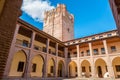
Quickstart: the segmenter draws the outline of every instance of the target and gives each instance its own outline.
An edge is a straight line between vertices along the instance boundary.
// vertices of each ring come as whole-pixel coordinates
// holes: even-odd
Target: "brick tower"
[[[65,5],[63,4],[58,4],[56,9],[50,10],[51,11],[46,11],[44,17],[44,24],[43,31],[44,31],[52,36],[53,36],[58,39],[62,41],[66,41],[70,40],[74,38],[74,31],[73,26],[74,20],[74,16],[68,12]]]

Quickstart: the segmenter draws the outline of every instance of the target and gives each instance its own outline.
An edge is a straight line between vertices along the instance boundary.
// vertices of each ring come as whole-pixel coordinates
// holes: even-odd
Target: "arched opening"
[[[91,75],[91,67],[89,61],[85,60],[84,61],[83,60],[81,64],[82,76],[85,77],[90,77]]]
[[[32,73],[31,71],[31,77],[42,77],[43,75],[43,69],[44,61],[42,56],[38,55],[34,56],[36,57],[33,57],[32,61],[31,65],[32,63],[32,71],[31,69]]]
[[[15,54],[12,61],[10,69],[9,76],[15,76],[22,77],[25,69],[26,61],[26,53],[25,55],[24,51],[19,51],[16,53]]]
[[[55,63],[53,59],[52,58],[48,61],[48,65],[47,70],[48,68],[47,72],[47,76],[50,77],[54,77],[55,75]]]
[[[97,75],[99,78],[103,78],[106,73],[108,72],[106,62],[102,59],[98,59],[97,61],[96,59],[95,65],[97,73]],[[108,77],[109,77],[109,76],[108,75]]]
[[[58,77],[64,77],[64,67],[65,69],[63,61],[61,59],[58,63]]]
[[[69,64],[69,77],[77,77],[77,64],[73,61],[72,60]]]
[[[116,78],[120,78],[120,57],[115,57],[117,58],[113,59],[112,63],[114,71],[115,76]]]

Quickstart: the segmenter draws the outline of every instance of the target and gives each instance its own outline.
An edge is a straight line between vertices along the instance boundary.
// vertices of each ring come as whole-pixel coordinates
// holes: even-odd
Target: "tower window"
[[[19,72],[23,72],[24,64],[25,63],[20,61],[18,64],[17,72],[18,71]]]
[[[70,30],[68,27],[67,31],[69,32]]]

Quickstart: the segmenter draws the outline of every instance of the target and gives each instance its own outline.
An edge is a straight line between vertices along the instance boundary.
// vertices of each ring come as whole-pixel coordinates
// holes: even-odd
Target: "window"
[[[82,50],[81,55],[82,56],[84,56],[84,52]]]
[[[74,52],[74,55],[77,55],[77,52]]]
[[[68,27],[67,31],[69,32],[70,30]]]
[[[119,72],[120,72],[120,65],[116,65],[115,68],[116,66],[116,71]]]
[[[18,64],[17,72],[18,71],[19,72],[23,72],[24,64],[25,63],[20,61]]]
[[[95,37],[93,37],[92,40],[95,40]]]
[[[98,49],[94,49],[93,52],[94,50],[94,55],[98,55]]]
[[[90,54],[90,50],[85,51],[87,52],[87,56],[91,55]]]
[[[49,55],[51,53],[51,49],[49,49]]]
[[[99,36],[100,40],[103,36]]]
[[[82,72],[86,72],[85,66],[82,66]]]
[[[68,52],[68,58],[70,58],[70,52]]]
[[[23,40],[23,44],[21,44],[25,47],[28,47],[28,41],[27,40]]]
[[[52,74],[54,70],[53,71],[53,66],[51,66],[50,71]]]
[[[43,47],[43,52],[46,52],[46,47]]]
[[[88,41],[88,39],[85,39],[85,41]]]
[[[39,50],[39,47],[38,46],[34,46],[35,51],[36,50]]]
[[[101,48],[101,53],[104,54],[105,54],[105,48]]]
[[[35,62],[32,66],[32,72],[36,72],[36,65]]]
[[[111,34],[107,34],[108,37],[111,37],[113,35]]]
[[[111,46],[111,52],[115,52],[116,51],[116,47],[115,46]]]

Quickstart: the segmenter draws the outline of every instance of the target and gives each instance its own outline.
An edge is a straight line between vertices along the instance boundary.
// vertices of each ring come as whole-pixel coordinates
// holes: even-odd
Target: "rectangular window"
[[[101,53],[104,54],[105,54],[105,48],[101,48]]]
[[[82,66],[82,72],[86,72],[85,66]]]
[[[35,51],[36,50],[39,50],[39,47],[38,46],[34,46]]]
[[[94,51],[93,49],[94,55],[98,55],[98,49],[94,49]]]
[[[102,35],[98,37],[100,38],[100,39],[104,37]]]
[[[116,51],[116,47],[115,46],[111,46],[111,52],[115,52]]]
[[[46,47],[43,47],[43,52],[46,52]]]
[[[36,65],[35,62],[32,66],[32,72],[36,72]]]
[[[107,34],[108,37],[111,37],[113,35],[111,34]]]
[[[28,43],[30,43],[26,40],[23,40],[23,42],[22,46],[27,47],[28,47]]]
[[[82,50],[81,55],[82,56],[84,56],[84,52]]]
[[[49,49],[49,54],[51,54],[51,49]]]
[[[116,65],[115,68],[116,66],[116,71],[119,72],[120,72],[120,65]]]
[[[52,74],[54,70],[53,71],[53,67],[52,65],[50,71]]]
[[[24,64],[25,63],[20,61],[18,64],[17,72],[18,71],[19,72],[23,72]]]
[[[87,56],[90,56],[90,50],[85,51],[87,52]]]
[[[70,52],[68,52],[68,58],[70,58],[71,54],[70,56]]]
[[[92,40],[95,40],[95,37],[93,37]]]

